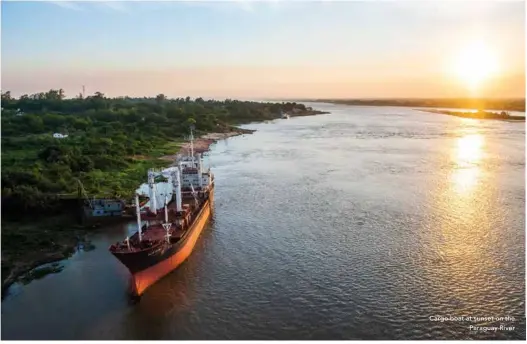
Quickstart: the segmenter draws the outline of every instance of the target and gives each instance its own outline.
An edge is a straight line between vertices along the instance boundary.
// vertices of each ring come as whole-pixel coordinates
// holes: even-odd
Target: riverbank
[[[365,106],[389,106],[412,107],[445,108],[472,109],[500,109],[506,111],[512,111],[525,112],[525,99],[477,99],[465,98],[453,99],[445,98],[443,99],[323,99],[299,100],[302,102],[320,102],[344,105]]]
[[[2,257],[2,299],[11,285],[19,280],[28,282],[36,278],[41,278],[47,274],[61,272],[60,268],[54,267],[40,271],[35,269],[47,264],[61,261],[68,258],[78,250],[80,246],[90,246],[89,242],[86,237],[93,228],[100,227],[100,224],[79,225],[74,217],[68,216],[55,216],[32,222],[14,222],[4,221],[2,228],[2,239],[3,244]],[[209,150],[211,145],[220,140],[239,135],[254,133],[254,130],[231,127],[228,131],[222,132],[208,133],[203,135],[194,141],[194,153],[203,153]],[[181,154],[186,154],[190,149],[190,142],[175,145],[170,141],[164,149],[177,149],[176,154],[158,157],[150,156],[141,156],[136,159],[145,162],[153,160],[172,162]]]
[[[525,122],[525,117],[521,116],[512,116],[505,112],[500,113],[484,111],[470,112],[455,111],[432,109],[427,110],[421,109],[413,109],[415,110],[423,112],[440,114],[453,116],[458,117],[474,119],[483,120],[496,120],[512,122]]]
[[[291,117],[297,117],[312,116],[324,114],[328,114],[331,112],[324,111],[314,110],[311,108],[307,108],[306,110],[302,110],[294,109],[285,113]]]
[[[63,216],[56,216],[37,223],[9,222],[3,224],[3,238],[4,248],[2,252],[2,299],[10,286],[18,280],[24,280],[28,281],[32,279],[31,272],[43,265],[64,260],[70,257],[82,245],[90,245],[86,237],[95,226],[82,226],[77,224],[74,218]],[[194,141],[194,153],[203,153],[209,150],[211,145],[220,140],[244,134],[252,134],[255,130],[244,129],[236,127],[229,127],[223,132],[216,132],[204,134]],[[190,142],[185,142],[179,145],[175,146],[170,143],[167,145],[177,150],[176,154],[160,156],[156,159],[173,163],[179,154],[186,154],[190,149]],[[60,272],[60,269],[53,268],[45,272],[50,273]],[[142,161],[155,158],[156,157],[141,157]],[[37,273],[36,276],[43,277],[41,273]]]
[[[194,140],[193,148],[195,153],[203,153],[209,150],[211,145],[220,140],[227,139],[227,138],[247,134],[252,134],[256,130],[251,130],[234,127],[230,127],[227,131],[223,132],[209,133],[205,134]],[[190,142],[184,142],[179,148],[179,149],[175,154],[162,156],[160,159],[173,162],[179,154],[187,154],[190,150]]]
[[[81,247],[91,247],[87,236],[92,228],[76,224],[75,219],[69,216],[56,216],[32,222],[2,222],[2,299],[10,286],[19,279],[28,281],[35,277],[43,277],[42,272],[31,275],[32,271],[42,265],[60,261],[68,258]],[[56,269],[49,269],[49,273],[56,272]]]
[[[2,298],[13,283],[19,280],[30,280],[32,271],[42,265],[67,259],[78,250],[80,246],[87,245],[87,237],[93,229],[93,226],[79,226],[73,218],[66,216],[58,216],[32,222],[10,222],[4,221],[2,229]],[[239,135],[252,134],[255,130],[244,129],[232,126],[222,126],[219,132],[213,132],[204,134],[194,141],[194,153],[203,153],[209,150],[211,145],[218,141]],[[162,151],[173,151],[175,154],[170,154],[150,156],[142,155],[134,157],[138,164],[156,164],[150,167],[160,167],[174,161],[178,154],[186,153],[190,148],[190,143],[174,141],[166,143]],[[310,109],[302,111],[296,111],[290,116],[309,116],[328,113],[320,111]],[[141,179],[145,177],[144,173],[138,174],[140,168],[130,168],[129,173],[137,176],[139,185]],[[49,273],[59,272],[60,269],[49,269]],[[43,276],[38,272],[35,276]]]

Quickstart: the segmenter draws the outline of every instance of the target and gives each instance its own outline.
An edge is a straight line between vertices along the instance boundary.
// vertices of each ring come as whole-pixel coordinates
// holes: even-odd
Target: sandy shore
[[[254,133],[254,130],[240,129],[222,133],[209,133],[202,136],[194,140],[194,153],[203,153],[209,150],[210,146],[214,143],[220,140],[226,139],[230,137],[246,134]],[[168,161],[174,161],[179,154],[188,154],[190,151],[190,142],[185,142],[180,148],[176,154],[172,155],[167,155],[160,158]]]
[[[202,136],[194,141],[194,153],[202,153],[208,151],[210,146],[217,141],[231,137],[241,135],[241,132],[231,131],[232,132],[220,133],[210,133]],[[190,150],[190,142],[185,142],[181,147],[179,153],[181,154],[185,153]]]

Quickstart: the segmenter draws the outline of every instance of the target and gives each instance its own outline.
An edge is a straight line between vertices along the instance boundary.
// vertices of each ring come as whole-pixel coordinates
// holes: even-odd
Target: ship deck
[[[135,232],[130,238],[130,250],[124,241],[117,243],[111,246],[110,250],[115,253],[120,252],[136,252],[156,245],[160,242],[166,239],[166,232],[161,223],[155,223],[147,226],[143,226],[142,236],[142,240],[140,243],[138,232]],[[172,225],[169,231],[172,242],[176,241],[184,235],[185,230],[177,225],[174,221],[175,219],[180,218],[177,214],[175,200],[167,205],[169,223],[172,223]],[[164,222],[164,209],[159,209],[156,215],[149,213],[145,214],[141,213],[141,219],[147,221]],[[194,205],[194,198],[191,196],[183,195],[182,206],[184,212],[194,212],[196,209]]]
[[[110,250],[115,253],[128,253],[140,251],[157,245],[164,240],[166,240],[166,231],[161,224],[153,224],[142,231],[142,241],[139,241],[139,236],[138,232],[134,233],[130,238],[130,249],[124,241],[111,245]],[[179,239],[184,235],[185,231],[180,228],[176,228],[173,223],[169,232],[171,235],[171,242],[177,241]]]
[[[164,208],[158,209],[156,214],[153,214],[148,208],[146,212],[141,212],[141,220],[155,220],[164,221],[165,215]],[[194,197],[188,192],[183,192],[182,197],[182,207],[184,211],[186,208],[191,207],[194,202]],[[177,206],[175,201],[171,201],[167,206],[168,215],[169,221],[173,221],[177,216]]]
[[[148,227],[142,234],[143,240],[147,240],[156,241],[165,239],[166,235],[166,231],[161,224],[156,224]],[[175,224],[172,224],[172,228],[170,229],[170,233],[172,238],[181,238],[185,232],[183,229],[175,227]]]

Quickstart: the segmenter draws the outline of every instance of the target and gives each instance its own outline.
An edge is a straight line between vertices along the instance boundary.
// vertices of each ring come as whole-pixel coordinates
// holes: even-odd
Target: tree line
[[[128,97],[110,98],[99,92],[86,97],[81,94],[72,99],[66,99],[64,91],[61,89],[13,98],[9,91],[1,93],[2,114],[1,119],[2,168],[1,173],[3,214],[14,216],[25,216],[27,212],[45,214],[60,211],[56,195],[77,192],[77,180],[81,181],[89,196],[128,198],[143,180],[148,168],[166,164],[157,158],[164,154],[174,154],[175,146],[188,134],[190,124],[195,124],[197,134],[229,130],[230,126],[279,118],[282,112],[307,111],[305,106],[294,102],[280,103],[265,103],[227,99],[223,101],[185,98],[169,99],[162,94],[151,98],[134,98]],[[55,133],[63,134],[65,138],[54,138]]]

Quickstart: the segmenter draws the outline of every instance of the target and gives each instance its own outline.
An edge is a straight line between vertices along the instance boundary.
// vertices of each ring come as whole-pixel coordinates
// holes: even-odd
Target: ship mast
[[[202,159],[202,155],[198,153],[197,156],[198,180],[198,184],[200,188],[200,191],[203,191],[203,173],[202,166],[203,162]]]
[[[156,193],[157,189],[156,187],[155,180],[152,187],[153,199],[153,203],[152,205],[154,210],[153,213],[157,215],[157,197]]]
[[[150,198],[150,210],[155,214],[157,214],[157,206],[156,197],[155,190],[156,192],[155,183],[155,178],[153,170],[149,170],[148,173],[148,179]]]
[[[169,196],[165,195],[165,207],[164,205],[165,213],[165,223],[162,224],[162,225],[166,232],[165,239],[166,237],[167,243],[171,244],[170,243],[171,236],[170,232],[170,229],[172,224],[168,222],[168,212],[167,208],[168,202],[168,197]]]
[[[167,207],[168,201],[168,197],[169,196],[165,195],[165,203],[164,207],[165,215],[165,223],[168,223],[168,212]]]
[[[176,197],[176,208],[177,212],[181,212],[182,210],[182,197],[181,188],[180,171],[178,167],[176,167],[172,174],[172,177],[173,189],[175,189]]]
[[[142,235],[141,218],[139,202],[139,198],[137,193],[136,192],[135,199],[136,206],[137,220],[138,228],[139,240],[142,241]]]

